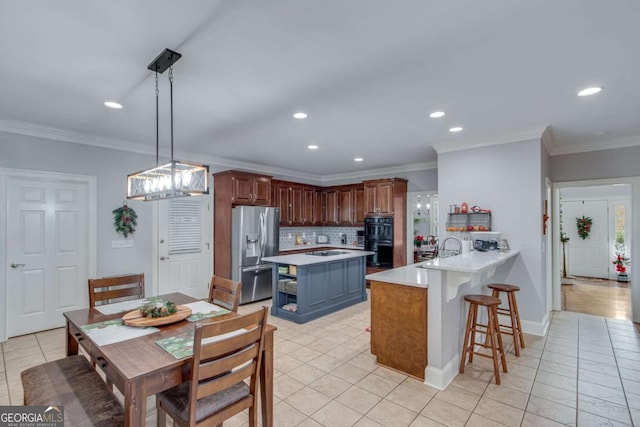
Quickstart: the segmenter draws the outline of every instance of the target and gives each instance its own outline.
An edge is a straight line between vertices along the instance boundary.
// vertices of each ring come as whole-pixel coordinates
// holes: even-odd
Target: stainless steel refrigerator
[[[279,209],[271,207],[237,206],[232,209],[232,279],[242,283],[240,304],[243,304],[272,297],[272,274],[273,264],[261,261],[263,257],[279,255]]]

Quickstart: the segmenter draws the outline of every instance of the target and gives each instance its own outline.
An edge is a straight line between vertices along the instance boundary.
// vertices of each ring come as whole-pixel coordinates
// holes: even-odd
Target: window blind
[[[169,230],[168,237],[168,242],[169,254],[193,253],[201,251],[201,200],[194,198],[183,198],[179,199],[169,199],[169,205],[168,226]]]

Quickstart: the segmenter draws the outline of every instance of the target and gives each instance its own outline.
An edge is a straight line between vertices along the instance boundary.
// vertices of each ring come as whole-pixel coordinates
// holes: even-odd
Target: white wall
[[[631,147],[563,155],[558,155],[551,157],[551,178],[555,182],[610,178],[640,176],[640,146]]]
[[[438,163],[438,175],[440,204],[443,208],[440,220],[441,234],[445,234],[447,217],[444,207],[465,202],[471,206],[475,205],[492,210],[493,230],[504,232],[503,237],[507,238],[511,247],[520,249],[520,255],[515,261],[513,267],[504,277],[495,277],[496,281],[503,281],[520,286],[521,290],[517,297],[522,320],[530,324],[534,323],[543,328],[546,317],[546,291],[544,269],[542,223],[541,219],[544,194],[544,178],[542,174],[544,154],[542,154],[539,140],[526,141],[439,154]]]

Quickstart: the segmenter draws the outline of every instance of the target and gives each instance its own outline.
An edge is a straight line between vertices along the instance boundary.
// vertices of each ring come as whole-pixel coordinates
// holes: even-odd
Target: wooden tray
[[[171,315],[163,317],[143,317],[139,309],[126,313],[122,319],[124,324],[131,326],[135,326],[142,327],[164,325],[174,323],[182,320],[190,316],[192,311],[189,307],[178,305],[177,308],[177,312]]]

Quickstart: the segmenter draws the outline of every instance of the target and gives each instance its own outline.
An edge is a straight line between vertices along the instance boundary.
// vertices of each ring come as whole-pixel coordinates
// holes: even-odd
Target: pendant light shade
[[[173,160],[173,64],[181,57],[179,53],[166,49],[148,66],[148,69],[155,72],[156,94],[156,166],[139,172],[129,174],[127,178],[127,198],[132,199],[149,201],[206,194],[209,192],[208,184],[209,166]],[[158,79],[158,74],[163,73],[166,69],[170,69],[169,73],[171,108],[171,161],[159,166],[159,154]]]

